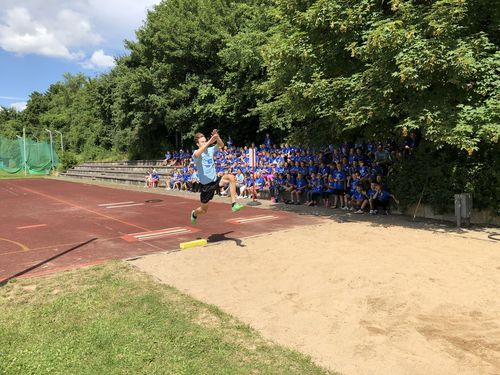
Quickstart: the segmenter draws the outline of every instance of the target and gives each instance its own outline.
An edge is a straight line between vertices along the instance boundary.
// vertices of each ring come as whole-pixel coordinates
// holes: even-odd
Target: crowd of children
[[[233,173],[236,179],[239,198],[250,198],[265,191],[269,193],[272,201],[293,204],[316,205],[353,211],[360,214],[367,212],[372,214],[389,212],[391,199],[397,203],[397,199],[389,192],[384,179],[390,172],[393,165],[407,156],[417,145],[406,142],[401,145],[391,142],[369,142],[354,144],[331,145],[319,148],[308,148],[283,144],[278,146],[273,145],[268,135],[264,144],[259,147],[254,147],[257,157],[255,168],[250,168],[249,147],[236,147],[231,144],[218,152],[215,157],[216,169],[218,173]],[[175,153],[167,153],[164,164],[174,166],[174,173],[166,179],[166,189],[197,192],[199,187],[199,179],[190,154],[182,151]],[[226,195],[226,189],[221,189],[220,195]],[[256,178],[251,178],[254,171]]]

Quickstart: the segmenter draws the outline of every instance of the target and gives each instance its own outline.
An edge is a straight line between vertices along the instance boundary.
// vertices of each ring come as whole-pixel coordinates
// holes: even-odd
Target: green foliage
[[[389,181],[392,191],[400,200],[402,207],[405,208],[412,204],[416,204],[422,195],[422,202],[431,205],[436,211],[440,213],[453,211],[454,203],[454,194],[464,193],[473,193],[473,208],[490,210],[495,213],[500,212],[500,145],[482,148],[470,156],[467,152],[459,151],[449,145],[437,150],[432,143],[426,142],[420,146],[413,158],[397,165]]]
[[[65,152],[61,154],[60,159],[61,163],[60,165],[60,169],[61,171],[65,171],[73,167],[78,164],[78,160],[77,155],[73,152],[69,151],[65,151]]]

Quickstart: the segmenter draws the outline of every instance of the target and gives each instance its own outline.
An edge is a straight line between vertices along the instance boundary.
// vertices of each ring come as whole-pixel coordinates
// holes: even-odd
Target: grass
[[[150,277],[120,262],[112,262],[100,266],[37,278],[13,280],[0,289],[0,374],[218,374],[331,374],[315,365],[308,357],[265,340],[249,327],[214,307],[197,301],[171,287],[156,282]]]
[[[45,176],[43,175],[32,175],[28,174],[27,176],[24,175],[24,171],[23,171],[13,174],[8,173],[4,171],[0,170],[0,179],[11,179],[30,178],[40,178]]]

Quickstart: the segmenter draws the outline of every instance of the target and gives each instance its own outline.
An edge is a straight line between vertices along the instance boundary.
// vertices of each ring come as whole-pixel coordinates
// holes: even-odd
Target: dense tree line
[[[260,140],[267,131],[279,140],[288,139],[305,143],[328,143],[342,140],[396,138],[413,129],[419,129],[430,148],[427,154],[444,149],[456,160],[463,157],[481,158],[487,150],[497,150],[500,130],[500,10],[495,0],[165,0],[149,12],[144,24],[136,33],[136,41],[126,41],[127,55],[117,57],[117,65],[112,71],[93,79],[80,75],[65,75],[63,81],[55,83],[44,93],[32,93],[25,111],[18,113],[9,109],[0,110],[1,134],[13,136],[25,125],[31,134],[42,137],[44,127],[65,133],[68,148],[83,159],[128,158],[160,158],[164,149],[192,145],[191,135],[215,127],[238,143]]]

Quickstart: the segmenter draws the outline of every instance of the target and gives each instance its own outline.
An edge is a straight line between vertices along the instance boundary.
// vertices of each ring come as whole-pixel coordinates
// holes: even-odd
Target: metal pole
[[[24,138],[18,135],[15,136],[20,140],[24,140],[22,139]],[[23,149],[21,149],[21,145],[19,145],[19,146],[21,153],[23,153]],[[23,159],[25,159],[24,156],[23,154]]]
[[[246,205],[252,206],[256,206],[262,204],[256,200],[255,181],[255,174],[256,154],[256,149],[252,147],[249,151],[250,160],[252,169],[252,182],[253,180],[252,192],[253,200]]]
[[[54,167],[53,152],[53,143],[52,132],[50,130],[46,129],[45,130],[49,133],[50,143],[51,161],[51,171],[52,171]]]
[[[62,153],[64,153],[64,149],[63,138],[62,132],[55,130],[55,132],[59,134],[61,139],[61,149]]]
[[[27,162],[26,145],[26,131],[24,126],[23,128],[23,138],[24,156],[24,164],[25,176],[27,176]]]

